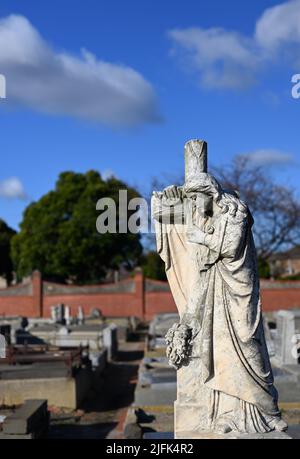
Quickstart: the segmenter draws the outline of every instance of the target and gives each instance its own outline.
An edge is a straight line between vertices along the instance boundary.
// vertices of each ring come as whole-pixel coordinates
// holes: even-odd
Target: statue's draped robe
[[[153,213],[156,223],[157,249],[165,264],[168,279],[181,319],[186,312],[192,314],[202,323],[198,338],[202,370],[201,383],[210,389],[210,400],[207,399],[210,427],[224,416],[234,429],[247,432],[265,432],[271,430],[266,421],[279,415],[276,390],[273,385],[273,377],[264,335],[255,248],[251,229],[252,218],[249,212],[237,212],[236,216],[231,216],[229,212],[223,214],[219,212],[205,224],[213,227],[213,234],[206,234],[205,245],[187,242],[186,233],[187,226],[179,223],[167,224],[163,222],[161,202],[158,198],[153,198]]]

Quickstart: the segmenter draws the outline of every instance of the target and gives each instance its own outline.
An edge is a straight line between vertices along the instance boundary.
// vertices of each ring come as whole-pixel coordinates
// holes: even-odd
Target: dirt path
[[[50,438],[92,438],[96,439],[113,438],[122,438],[123,432],[123,427],[128,408],[131,404],[134,398],[134,391],[137,379],[138,366],[143,356],[144,342],[135,342],[133,343],[122,343],[119,347],[118,359],[109,365],[105,372],[104,384],[100,392],[95,394],[87,401],[83,405],[81,409],[74,412],[62,412],[52,413],[51,417]]]

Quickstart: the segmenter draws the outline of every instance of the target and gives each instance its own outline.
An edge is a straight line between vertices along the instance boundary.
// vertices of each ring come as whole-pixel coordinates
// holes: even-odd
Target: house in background
[[[300,275],[300,245],[299,245],[285,252],[281,252],[273,255],[269,258],[271,277],[287,277]]]

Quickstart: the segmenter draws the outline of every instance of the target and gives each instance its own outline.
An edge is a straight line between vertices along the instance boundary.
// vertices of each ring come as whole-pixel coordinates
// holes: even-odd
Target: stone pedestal
[[[201,355],[199,346],[200,344],[198,336],[194,342],[193,352],[188,366],[184,366],[177,371],[177,398],[174,404],[174,426],[175,432],[196,432],[200,430],[209,430],[209,400],[212,392],[201,382],[203,379],[202,374]]]
[[[175,439],[192,439],[207,440],[242,439],[285,439],[293,439],[287,433],[274,431],[269,433],[263,434],[256,433],[254,434],[242,434],[237,432],[225,434],[219,434],[215,432],[204,432],[197,431],[199,432],[177,432]]]

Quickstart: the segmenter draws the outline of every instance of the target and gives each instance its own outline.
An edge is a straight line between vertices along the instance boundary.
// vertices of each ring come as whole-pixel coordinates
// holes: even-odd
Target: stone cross
[[[187,142],[185,146],[185,181],[187,182],[191,177],[196,176],[200,173],[207,173],[207,143],[204,141],[192,140]]]

